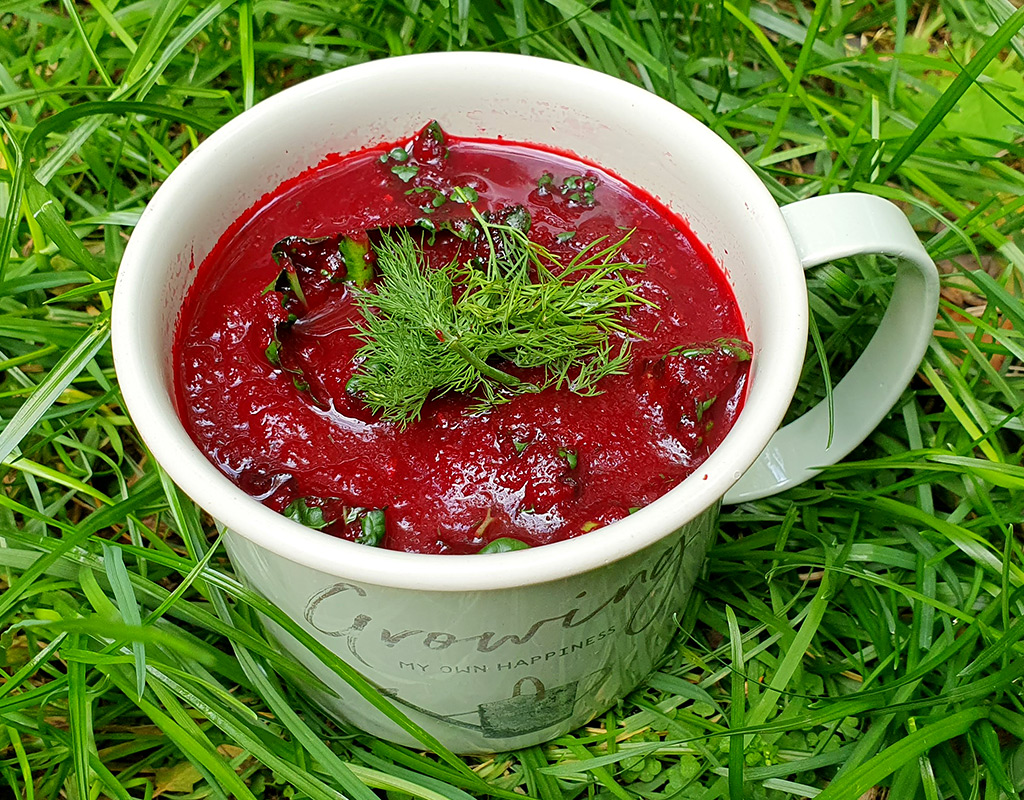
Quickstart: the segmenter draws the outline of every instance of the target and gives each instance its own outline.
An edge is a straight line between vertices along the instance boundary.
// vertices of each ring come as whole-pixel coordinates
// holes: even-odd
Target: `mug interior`
[[[618,560],[663,537],[715,503],[756,458],[780,422],[795,389],[806,337],[806,293],[794,246],[775,202],[743,160],[712,132],[674,106],[637,87],[585,69],[529,57],[475,53],[448,53],[394,58],[343,69],[291,88],[254,107],[215,133],[181,164],[154,196],[134,232],[121,265],[114,303],[114,353],[125,402],[151,453],[181,488],[219,521],[269,551],[328,572],[381,585],[453,591],[509,587],[552,580]],[[177,417],[173,400],[173,339],[179,310],[199,266],[232,222],[277,186],[334,153],[344,154],[375,144],[403,139],[433,118],[454,135],[540,144],[575,154],[648,191],[681,217],[719,262],[737,298],[754,352],[745,405],[731,432],[700,469],[659,500],[625,519],[577,538],[539,548],[487,556],[430,556],[379,550],[328,537],[287,520],[241,492],[196,449]]]

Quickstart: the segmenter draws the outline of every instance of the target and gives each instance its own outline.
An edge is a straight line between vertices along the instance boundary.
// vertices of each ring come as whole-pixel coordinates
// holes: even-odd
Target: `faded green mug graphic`
[[[125,403],[152,454],[175,482],[219,523],[237,574],[375,685],[394,707],[457,753],[505,751],[542,742],[587,722],[641,682],[665,654],[715,531],[720,504],[760,498],[799,483],[848,454],[888,412],[914,373],[928,342],[938,302],[937,271],[898,207],[868,195],[836,194],[796,202],[780,209],[745,161],[705,127],[671,104],[635,86],[584,68],[523,56],[467,52],[405,56],[348,67],[283,91],[231,121],[188,156],[155,194],[129,242],[115,287],[114,358]],[[174,411],[171,353],[177,313],[199,265],[232,222],[264,194],[330,155],[402,138],[432,118],[455,135],[530,142],[573,153],[649,191],[682,217],[720,264],[737,298],[754,351],[744,407],[729,435],[697,471],[662,498],[622,520],[574,539],[533,549],[475,556],[440,556],[384,551],[325,536],[277,514],[234,486],[195,448]],[[820,405],[780,430],[803,364],[809,314],[803,269],[846,255],[884,254],[899,260],[891,300],[871,344],[834,390],[835,429],[830,438],[828,409]],[[414,746],[417,741],[288,635],[268,623],[269,632],[317,677],[308,690],[328,711],[375,735]]]
[[[393,699],[413,710],[451,725],[480,732],[485,739],[510,739],[548,729],[572,716],[581,697],[601,683],[607,676],[607,667],[591,674],[585,681],[587,688],[580,690],[580,682],[575,680],[549,688],[537,676],[529,675],[514,679],[508,697],[479,704],[475,710],[443,714],[409,704],[396,695]]]
[[[479,705],[480,729],[485,737],[493,739],[510,738],[548,728],[571,716],[577,700],[577,681],[547,689],[538,677],[526,676],[515,681],[510,698]],[[521,689],[528,683],[532,684],[532,692],[524,694]]]

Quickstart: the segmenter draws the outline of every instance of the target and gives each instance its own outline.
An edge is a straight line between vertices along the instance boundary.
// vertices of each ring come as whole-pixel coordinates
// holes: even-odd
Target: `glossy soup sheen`
[[[201,266],[180,317],[175,348],[177,404],[187,430],[212,462],[238,486],[267,505],[338,537],[366,541],[369,511],[383,512],[384,536],[377,546],[422,553],[476,553],[491,541],[510,537],[533,547],[576,536],[617,520],[658,498],[699,467],[729,429],[742,403],[748,361],[718,340],[744,340],[745,333],[736,303],[715,261],[680,220],[655,199],[596,166],[533,145],[447,137],[442,144],[423,132],[408,142],[377,146],[347,156],[333,156],[265,196],[227,231]],[[530,238],[565,260],[601,236],[615,242],[632,229],[620,257],[645,266],[623,274],[651,304],[634,307],[622,320],[635,334],[627,373],[602,379],[598,395],[580,396],[564,389],[521,395],[480,413],[478,398],[449,395],[428,401],[421,418],[405,427],[375,418],[359,397],[346,391],[359,342],[350,335],[361,318],[350,282],[323,277],[339,271],[338,235],[361,236],[367,229],[467,218],[468,205],[434,199],[451,195],[452,187],[470,187],[478,193],[477,210],[497,213],[522,204],[531,214]],[[303,279],[307,312],[281,332],[277,364],[266,353],[287,313],[274,283],[282,268],[271,255],[275,244],[289,236],[324,240],[291,245],[295,272]],[[424,243],[428,260],[463,258],[476,247],[443,233]],[[498,365],[523,379],[531,379],[529,371]],[[388,158],[400,146],[408,159]]]

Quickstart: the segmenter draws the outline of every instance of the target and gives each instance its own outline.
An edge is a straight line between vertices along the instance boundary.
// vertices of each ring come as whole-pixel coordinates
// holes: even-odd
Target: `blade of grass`
[[[20,735],[16,729],[10,726],[5,726],[10,746],[15,752],[15,759],[21,772],[24,789],[24,800],[35,800],[35,788],[30,764]],[[14,789],[13,781],[10,788]]]
[[[119,548],[111,547],[104,542],[102,546],[103,550],[103,561],[107,576],[115,596],[118,610],[126,626],[133,627],[141,627],[141,616],[128,573],[122,557],[122,552]],[[132,650],[136,673],[136,691],[140,697],[145,693],[146,653],[144,641],[132,640]]]
[[[42,574],[65,553],[82,544],[99,531],[123,521],[127,515],[145,506],[160,494],[160,486],[154,475],[148,475],[137,482],[130,497],[113,505],[102,508],[88,515],[76,528],[75,532],[64,537],[52,551],[40,557],[29,568],[25,570],[17,581],[7,588],[0,598],[0,621],[8,616],[23,593],[30,588],[36,577]]]
[[[798,96],[798,89],[807,69],[810,58],[825,12],[832,7],[828,0],[817,0],[807,30],[797,61],[788,79],[788,87],[783,96],[783,100],[771,129],[764,143],[762,151],[762,158],[774,151],[779,140],[783,127],[786,123],[793,100]]]
[[[103,64],[93,47],[83,25],[81,18],[71,0],[62,0],[62,6],[73,24],[76,32],[91,62],[99,75],[105,86],[110,87],[114,85]]]
[[[236,0],[218,0],[216,2],[205,5],[200,12],[181,29],[142,76],[133,85],[134,94],[139,99],[145,98],[162,77],[165,70],[174,57],[217,17],[233,5]],[[146,33],[165,22],[166,16],[148,27]],[[166,3],[160,7],[163,12],[173,7],[174,3]],[[140,45],[140,52],[147,43],[145,35]]]
[[[67,666],[68,676],[68,716],[67,721],[71,736],[73,767],[75,784],[80,798],[87,798],[91,796],[92,774],[90,764],[90,756],[95,752],[95,745],[92,739],[92,705],[89,700],[86,679],[87,670],[81,662],[69,661]],[[79,648],[80,640],[77,634],[72,634],[66,639],[70,648]]]
[[[1019,8],[1009,17],[992,36],[988,37],[980,49],[933,105],[921,121],[917,123],[896,153],[888,162],[876,182],[886,183],[906,160],[916,152],[944,117],[949,113],[971,85],[977,81],[985,68],[997,57],[1024,25],[1024,8]]]
[[[149,24],[145,26],[143,34],[131,59],[125,68],[121,81],[122,86],[132,87],[142,77],[156,53],[161,42],[165,39],[181,16],[186,4],[186,0],[173,0],[158,5]]]
[[[733,731],[741,729],[745,726],[746,690],[745,665],[742,640],[736,616],[731,606],[726,607],[732,665],[732,672],[730,680],[730,703],[729,726]],[[731,800],[742,800],[744,793],[745,742],[744,737],[733,733],[729,739],[728,770],[729,792]]]
[[[239,40],[242,80],[243,109],[251,108],[254,102],[255,90],[255,58],[253,44],[254,40],[252,0],[242,0],[239,4]]]
[[[177,746],[188,759],[204,772],[211,776],[210,787],[221,787],[235,797],[244,800],[258,800],[255,796],[194,723],[190,720],[170,693],[161,686],[156,690],[162,706],[178,710],[176,715],[166,713],[147,696],[133,698],[138,706]],[[133,684],[116,667],[100,668],[111,681],[131,697],[130,688]],[[155,673],[150,664],[150,676],[158,678],[157,683],[162,675]]]
[[[36,386],[29,398],[0,432],[0,462],[6,462],[25,437],[35,426],[43,415],[106,343],[110,334],[110,317],[106,315],[97,320],[72,348],[65,353],[43,381]]]
[[[943,720],[924,727],[912,733],[874,757],[862,766],[837,779],[818,795],[818,800],[842,800],[853,797],[859,797],[876,785],[901,766],[941,743],[962,735],[976,722],[988,717],[988,708],[976,708],[960,711],[950,715]]]

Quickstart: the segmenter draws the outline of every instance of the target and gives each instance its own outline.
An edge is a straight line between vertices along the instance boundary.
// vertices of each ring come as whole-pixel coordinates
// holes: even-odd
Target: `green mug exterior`
[[[547,741],[590,721],[634,688],[655,669],[675,633],[715,532],[719,507],[714,505],[653,546],[605,567],[528,588],[451,593],[381,587],[317,572],[293,562],[266,559],[266,552],[244,537],[226,530],[225,543],[233,565],[245,579],[318,640],[371,680],[398,709],[456,753],[504,752]],[[319,680],[304,686],[305,691],[332,714],[376,736],[413,747],[423,745],[378,710],[281,628],[266,620],[270,633]],[[295,585],[310,587],[299,595]]]

